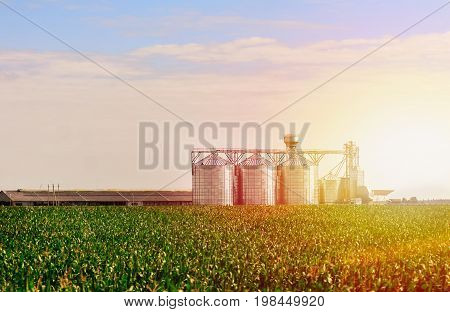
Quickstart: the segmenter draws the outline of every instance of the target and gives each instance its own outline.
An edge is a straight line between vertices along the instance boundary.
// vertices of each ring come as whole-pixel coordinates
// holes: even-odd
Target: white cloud
[[[88,79],[103,78],[108,75],[97,66],[76,53],[64,52],[40,52],[28,50],[23,51],[11,50],[0,50],[0,68],[3,68],[2,73],[12,75],[17,78],[21,77],[25,78],[44,77],[47,79],[75,78],[82,79]],[[131,58],[100,54],[89,54],[90,57],[100,64],[118,75],[132,79],[136,79],[143,75],[147,75],[151,74],[151,70],[147,67],[143,67],[141,63],[137,63]]]
[[[337,41],[331,40],[298,47],[290,47],[270,38],[251,37],[222,43],[203,44],[157,45],[141,48],[131,52],[130,55],[141,57],[162,56],[174,57],[179,60],[202,63],[225,63],[266,62],[276,64],[300,64],[311,65],[342,64],[354,62],[389,39],[389,36],[371,39],[353,39]],[[435,61],[447,60],[450,53],[450,32],[441,34],[429,34],[397,39],[370,58],[386,62],[410,62],[427,57]]]

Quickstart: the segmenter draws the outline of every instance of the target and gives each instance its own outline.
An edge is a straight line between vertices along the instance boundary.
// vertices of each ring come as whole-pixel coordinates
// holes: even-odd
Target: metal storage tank
[[[318,175],[318,166],[313,164],[310,164],[309,171],[309,177],[308,198],[308,204],[318,205],[319,203],[319,199],[320,187]]]
[[[306,160],[301,155],[291,155],[290,158],[278,167],[278,181],[277,186],[278,190],[277,192],[278,196],[277,203],[282,204],[306,204],[308,201],[309,173],[309,167]]]
[[[338,201],[339,183],[338,179],[334,178],[326,178],[321,180],[320,187],[321,185],[320,192],[320,202],[323,203],[335,203]]]
[[[340,181],[338,189],[338,202],[341,203],[346,203],[350,202],[350,179],[348,178],[340,178]]]
[[[364,186],[364,171],[362,170],[358,167],[355,167],[350,169],[350,198],[357,198],[358,196],[358,191],[359,187]]]
[[[193,204],[202,205],[208,204],[227,205],[233,205],[233,185],[234,167],[229,161],[224,159],[213,153],[192,166],[192,170],[193,178],[192,182],[193,188]]]
[[[238,178],[238,183],[237,187],[238,191],[238,197],[236,201],[237,204],[271,205],[275,204],[276,194],[276,167],[268,160],[264,158],[259,154],[254,154],[240,163],[237,168]]]

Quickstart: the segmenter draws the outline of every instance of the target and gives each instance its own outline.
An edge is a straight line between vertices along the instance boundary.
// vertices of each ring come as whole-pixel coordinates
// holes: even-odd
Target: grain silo
[[[283,138],[287,149],[287,157],[289,158],[278,167],[277,184],[277,203],[282,204],[306,204],[308,201],[309,173],[309,167],[306,160],[297,150],[297,145],[299,142],[299,138],[294,135],[287,135]]]
[[[307,203],[309,204],[318,205],[319,203],[319,199],[320,187],[318,173],[318,165],[311,163],[309,167],[309,186],[307,191],[308,193],[308,199]]]
[[[338,190],[338,202],[341,203],[345,203],[350,202],[351,199],[350,194],[350,179],[345,177],[344,178],[340,178]]]
[[[359,197],[358,191],[359,187],[364,186],[364,171],[362,170],[358,167],[354,167],[349,170],[350,175],[349,177],[350,179],[349,184],[350,182],[349,188],[350,186],[350,198],[355,198]]]
[[[367,190],[364,186],[364,173],[359,166],[359,148],[353,142],[349,142],[344,145],[344,149],[337,150],[303,149],[296,149],[300,140],[296,135],[288,134],[283,138],[286,145],[286,150],[266,149],[214,148],[215,149],[195,148],[191,151],[193,199],[193,204],[213,204],[230,205],[239,204],[272,205],[277,203],[282,204],[294,204],[345,203],[354,201],[358,199],[368,201]],[[320,161],[327,155],[344,155],[343,159],[332,171],[337,168],[337,172],[332,175],[334,180],[327,179],[320,181],[318,177]],[[345,164],[345,176],[340,178],[339,172]]]
[[[276,167],[268,160],[257,153],[242,161],[237,167],[237,192],[238,197],[235,203],[240,204],[271,205],[275,204],[276,198]]]
[[[219,157],[216,153],[212,153],[203,159],[193,165],[192,169],[193,179],[193,204],[203,205],[208,204],[229,205],[233,205],[233,185],[234,167],[229,161]]]
[[[308,201],[309,173],[309,167],[303,157],[300,156],[289,159],[279,166],[278,171],[278,177],[279,181],[278,186],[278,198],[277,202],[280,204],[306,204]]]
[[[325,178],[320,181],[320,203],[334,203],[338,202],[339,186],[339,181],[337,178],[331,177],[333,178]]]

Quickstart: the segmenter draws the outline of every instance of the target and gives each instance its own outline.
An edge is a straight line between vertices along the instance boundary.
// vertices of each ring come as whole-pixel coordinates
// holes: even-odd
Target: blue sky
[[[323,40],[338,40],[348,38],[365,38],[397,33],[443,3],[437,0],[423,1],[235,1],[68,1],[61,0],[29,1],[6,1],[16,9],[76,47],[85,51],[112,53],[122,52],[153,44],[222,42],[232,40],[238,37],[249,37],[253,36],[275,38],[288,45],[292,45]],[[0,47],[10,49],[65,50],[60,44],[6,9],[0,8]],[[446,14],[440,13],[407,35],[439,31],[448,27]],[[298,23],[293,25],[288,22]]]

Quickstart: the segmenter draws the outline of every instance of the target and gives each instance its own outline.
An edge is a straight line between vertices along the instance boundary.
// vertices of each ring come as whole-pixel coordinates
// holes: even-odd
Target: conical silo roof
[[[228,161],[229,160],[224,159],[217,155],[218,154],[213,153],[204,158],[195,164],[198,165],[217,166],[224,166],[232,164]]]
[[[288,159],[281,164],[281,166],[299,166],[308,167],[308,162],[303,156],[299,155],[294,155],[296,156],[290,156],[289,159]]]
[[[273,164],[268,160],[263,157],[259,154],[253,154],[253,155],[249,157],[242,161],[239,165],[244,166],[273,166]]]

